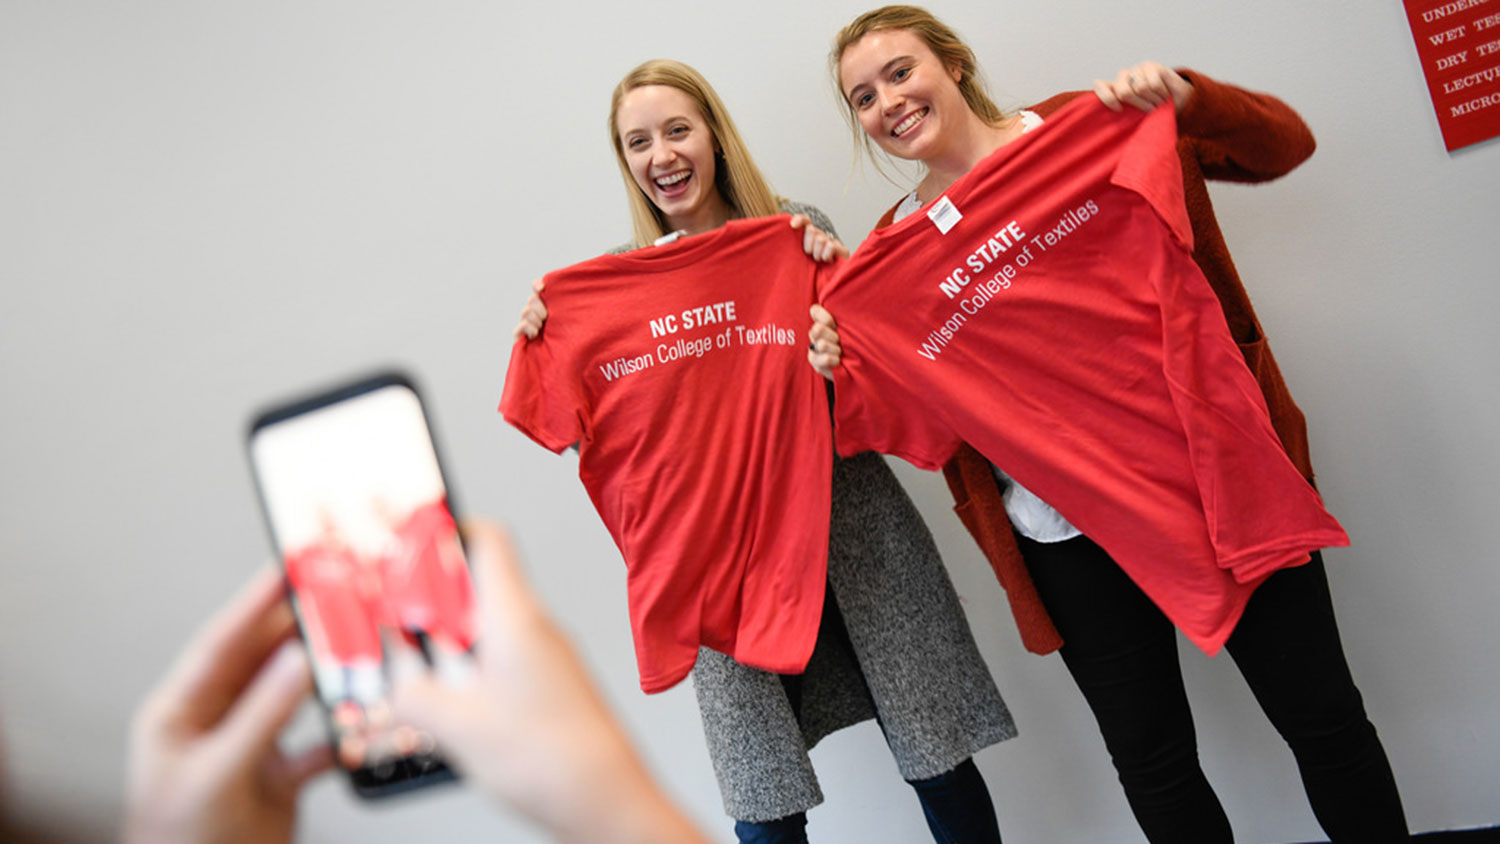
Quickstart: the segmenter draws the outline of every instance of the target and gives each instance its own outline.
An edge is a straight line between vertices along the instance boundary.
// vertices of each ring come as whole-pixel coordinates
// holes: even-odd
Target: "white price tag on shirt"
[[[942,234],[946,235],[958,221],[962,219],[962,215],[952,201],[945,194],[925,213]]]

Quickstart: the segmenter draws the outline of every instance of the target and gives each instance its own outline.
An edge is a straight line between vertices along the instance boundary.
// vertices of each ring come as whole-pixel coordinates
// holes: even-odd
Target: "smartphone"
[[[469,570],[427,415],[415,384],[402,372],[384,371],[271,407],[254,416],[248,435],[248,457],[276,554],[284,568],[291,600],[306,648],[338,762],[361,797],[378,797],[455,778],[428,735],[395,721],[389,702],[386,644],[402,637],[432,664],[453,666],[468,659],[474,645],[474,602]]]

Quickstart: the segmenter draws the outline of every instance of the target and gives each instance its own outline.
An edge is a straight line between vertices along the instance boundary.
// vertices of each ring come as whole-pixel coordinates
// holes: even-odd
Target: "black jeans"
[[[1093,711],[1135,817],[1151,842],[1232,842],[1229,822],[1199,763],[1194,729],[1179,664],[1174,626],[1102,549],[1084,536],[1059,543],[1039,543],[1017,537],[1042,600],[1064,640],[1061,656]],[[1256,590],[1226,647],[1262,708],[1294,753],[1314,814],[1332,841],[1365,844],[1407,840],[1406,822],[1396,784],[1381,743],[1364,710],[1342,651],[1321,556],[1315,552],[1309,564],[1276,572]]]
[[[939,844],[999,844],[1000,838],[993,804],[983,779],[972,759],[968,759],[952,770],[929,779],[908,782],[916,791],[935,842]],[[806,813],[796,814],[772,821],[757,823],[736,821],[735,831],[740,844],[806,844]]]

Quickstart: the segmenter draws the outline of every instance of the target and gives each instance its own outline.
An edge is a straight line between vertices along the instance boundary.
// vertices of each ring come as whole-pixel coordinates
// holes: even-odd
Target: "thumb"
[[[550,617],[529,584],[519,556],[507,531],[495,523],[480,519],[466,519],[461,528],[469,549],[479,617],[481,649],[484,641],[501,642],[511,638],[508,632],[518,626],[526,626]]]
[[[481,733],[482,725],[477,723],[468,698],[462,691],[451,688],[430,673],[401,682],[394,690],[391,701],[393,714],[398,722],[406,724],[432,736],[445,757],[462,769],[468,766],[469,743]]]

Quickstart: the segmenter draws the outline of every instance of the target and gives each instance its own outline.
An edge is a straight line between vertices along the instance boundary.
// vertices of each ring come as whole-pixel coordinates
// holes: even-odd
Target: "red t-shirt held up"
[[[1346,535],[1281,449],[1258,387],[1229,333],[1219,303],[1190,256],[1192,233],[1183,203],[1173,109],[1108,111],[1095,97],[1079,97],[1040,127],[992,153],[925,210],[871,234],[822,293],[822,301],[839,322],[844,364],[836,370],[836,444],[843,455],[875,448],[936,470],[966,441],[1100,544],[1196,645],[1213,655],[1230,635],[1253,589],[1274,570],[1306,562],[1310,550],[1349,543]]]
[[[642,687],[649,694],[667,689],[689,674],[701,643],[752,667],[783,673],[801,672],[811,655],[823,606],[833,450],[825,386],[806,361],[805,331],[816,285],[825,271],[801,250],[801,233],[790,228],[784,216],[739,221],[667,245],[601,257],[549,274],[545,279],[549,318],[539,339],[514,345],[500,408],[506,420],[553,452],[579,443],[579,476],[625,559],[631,620]]]

